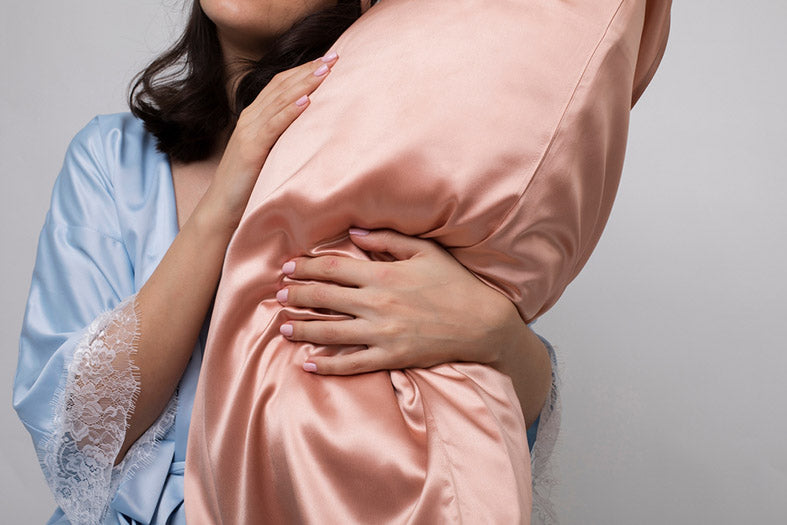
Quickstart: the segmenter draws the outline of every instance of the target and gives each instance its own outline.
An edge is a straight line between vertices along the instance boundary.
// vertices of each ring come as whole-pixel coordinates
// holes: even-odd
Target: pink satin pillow
[[[654,74],[667,40],[670,1],[633,0],[557,1],[529,0],[383,0],[363,15],[333,46],[341,58],[313,96],[310,107],[283,133],[267,160],[227,255],[215,305],[190,429],[186,474],[186,504],[189,523],[429,523],[458,522],[527,523],[531,512],[530,469],[524,422],[510,379],[488,367],[472,363],[451,363],[425,370],[386,371],[349,377],[320,377],[301,371],[307,353],[337,350],[284,340],[277,328],[288,318],[332,318],[329,314],[282,307],[274,297],[282,282],[281,264],[295,256],[331,253],[367,259],[346,237],[349,227],[388,228],[438,241],[476,275],[511,299],[528,323],[549,309],[584,265],[607,222],[622,169],[630,109]]]

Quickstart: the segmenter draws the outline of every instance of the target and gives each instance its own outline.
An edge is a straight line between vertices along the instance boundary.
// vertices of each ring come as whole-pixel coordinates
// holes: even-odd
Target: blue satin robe
[[[43,439],[53,432],[53,398],[65,381],[64,370],[84,329],[94,319],[140,289],[153,272],[178,233],[178,226],[173,183],[168,156],[157,151],[155,138],[145,130],[141,122],[128,112],[95,117],[75,136],[66,153],[63,167],[54,185],[50,207],[40,234],[38,249],[20,340],[19,358],[13,393],[13,404],[39,451]],[[178,388],[178,409],[174,425],[156,447],[154,459],[123,480],[111,502],[104,524],[184,524],[183,497],[183,474],[189,422],[210,314],[208,314],[191,359]],[[70,523],[59,507],[47,523],[52,524]],[[528,430],[528,440],[532,449],[537,427],[536,423]]]
[[[20,339],[19,358],[13,393],[13,404],[39,451],[42,440],[52,433],[53,408],[52,399],[65,380],[64,370],[85,327],[102,312],[112,309],[125,298],[138,291],[153,272],[177,234],[178,228],[173,185],[168,157],[156,150],[154,137],[144,130],[141,122],[128,113],[97,116],[75,136],[67,151],[63,167],[54,185],[50,207],[40,234],[36,261]],[[174,426],[157,446],[154,460],[123,481],[112,501],[105,523],[141,523],[145,524],[186,523],[182,507],[185,452],[191,410],[208,322],[207,318],[201,335],[178,389],[178,410]],[[58,508],[48,523],[69,523]]]

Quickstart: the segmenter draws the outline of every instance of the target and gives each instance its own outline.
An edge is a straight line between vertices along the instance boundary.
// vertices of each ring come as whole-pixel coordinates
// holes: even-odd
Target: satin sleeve
[[[112,467],[125,437],[127,419],[140,388],[134,357],[139,331],[133,268],[120,233],[112,182],[103,159],[103,145],[97,118],[76,134],[67,151],[62,170],[55,181],[49,209],[39,236],[36,259],[19,342],[19,354],[13,393],[13,406],[32,438],[43,473],[61,511],[71,523],[102,523],[120,483],[150,456],[151,447],[173,424],[177,398],[172,398],[164,412],[129,451],[121,463]]]

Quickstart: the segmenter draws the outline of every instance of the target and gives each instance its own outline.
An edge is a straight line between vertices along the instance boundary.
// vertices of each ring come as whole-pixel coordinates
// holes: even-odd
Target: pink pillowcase
[[[464,363],[346,377],[313,376],[300,370],[308,353],[337,351],[286,341],[277,330],[286,319],[331,318],[329,314],[281,307],[274,297],[281,281],[280,265],[294,256],[332,253],[367,259],[347,238],[348,227],[386,228],[437,240],[478,277],[510,297],[528,323],[549,309],[584,265],[607,222],[622,169],[630,109],[649,82],[663,53],[669,25],[670,1],[612,0],[546,2],[538,0],[384,0],[367,11],[333,46],[341,58],[312,98],[311,105],[282,135],[269,156],[227,254],[215,305],[190,429],[186,475],[186,504],[189,523],[249,523],[265,518],[273,523],[415,523],[462,522],[528,523],[531,505],[529,456],[523,417],[509,378],[482,364]]]

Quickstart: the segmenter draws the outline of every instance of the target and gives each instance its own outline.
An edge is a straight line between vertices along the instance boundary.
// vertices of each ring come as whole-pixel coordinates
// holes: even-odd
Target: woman
[[[42,232],[23,328],[13,404],[34,439],[43,470],[60,506],[49,523],[183,523],[183,473],[190,414],[213,297],[226,249],[270,148],[281,134],[309,105],[309,96],[329,74],[338,57],[317,58],[362,11],[356,2],[303,2],[271,1],[267,3],[195,1],[187,32],[175,48],[157,60],[140,77],[130,101],[135,118],[127,114],[97,117],[77,135],[68,151]],[[424,264],[411,264],[397,276],[424,290],[423,298],[470,294],[476,299],[464,309],[428,300],[400,311],[400,322],[439,317],[444,322],[426,338],[412,337],[393,363],[383,352],[365,364],[366,369],[422,365],[459,360],[474,354],[512,376],[532,431],[553,379],[545,344],[526,327],[511,305],[430,243],[386,232],[352,237],[362,250],[392,252],[422,250]],[[318,373],[359,372],[340,360],[322,360]],[[181,58],[189,59],[186,80],[163,78]],[[244,77],[246,60],[260,60],[256,75]],[[483,353],[488,348],[512,348],[520,351],[498,356]],[[477,323],[479,304],[487,305],[488,323]],[[388,293],[394,298],[403,296],[395,278]],[[465,345],[445,344],[460,332]],[[447,275],[453,280],[435,285],[434,275]],[[377,310],[372,297],[367,298],[370,313]],[[300,334],[306,340],[320,334]]]

